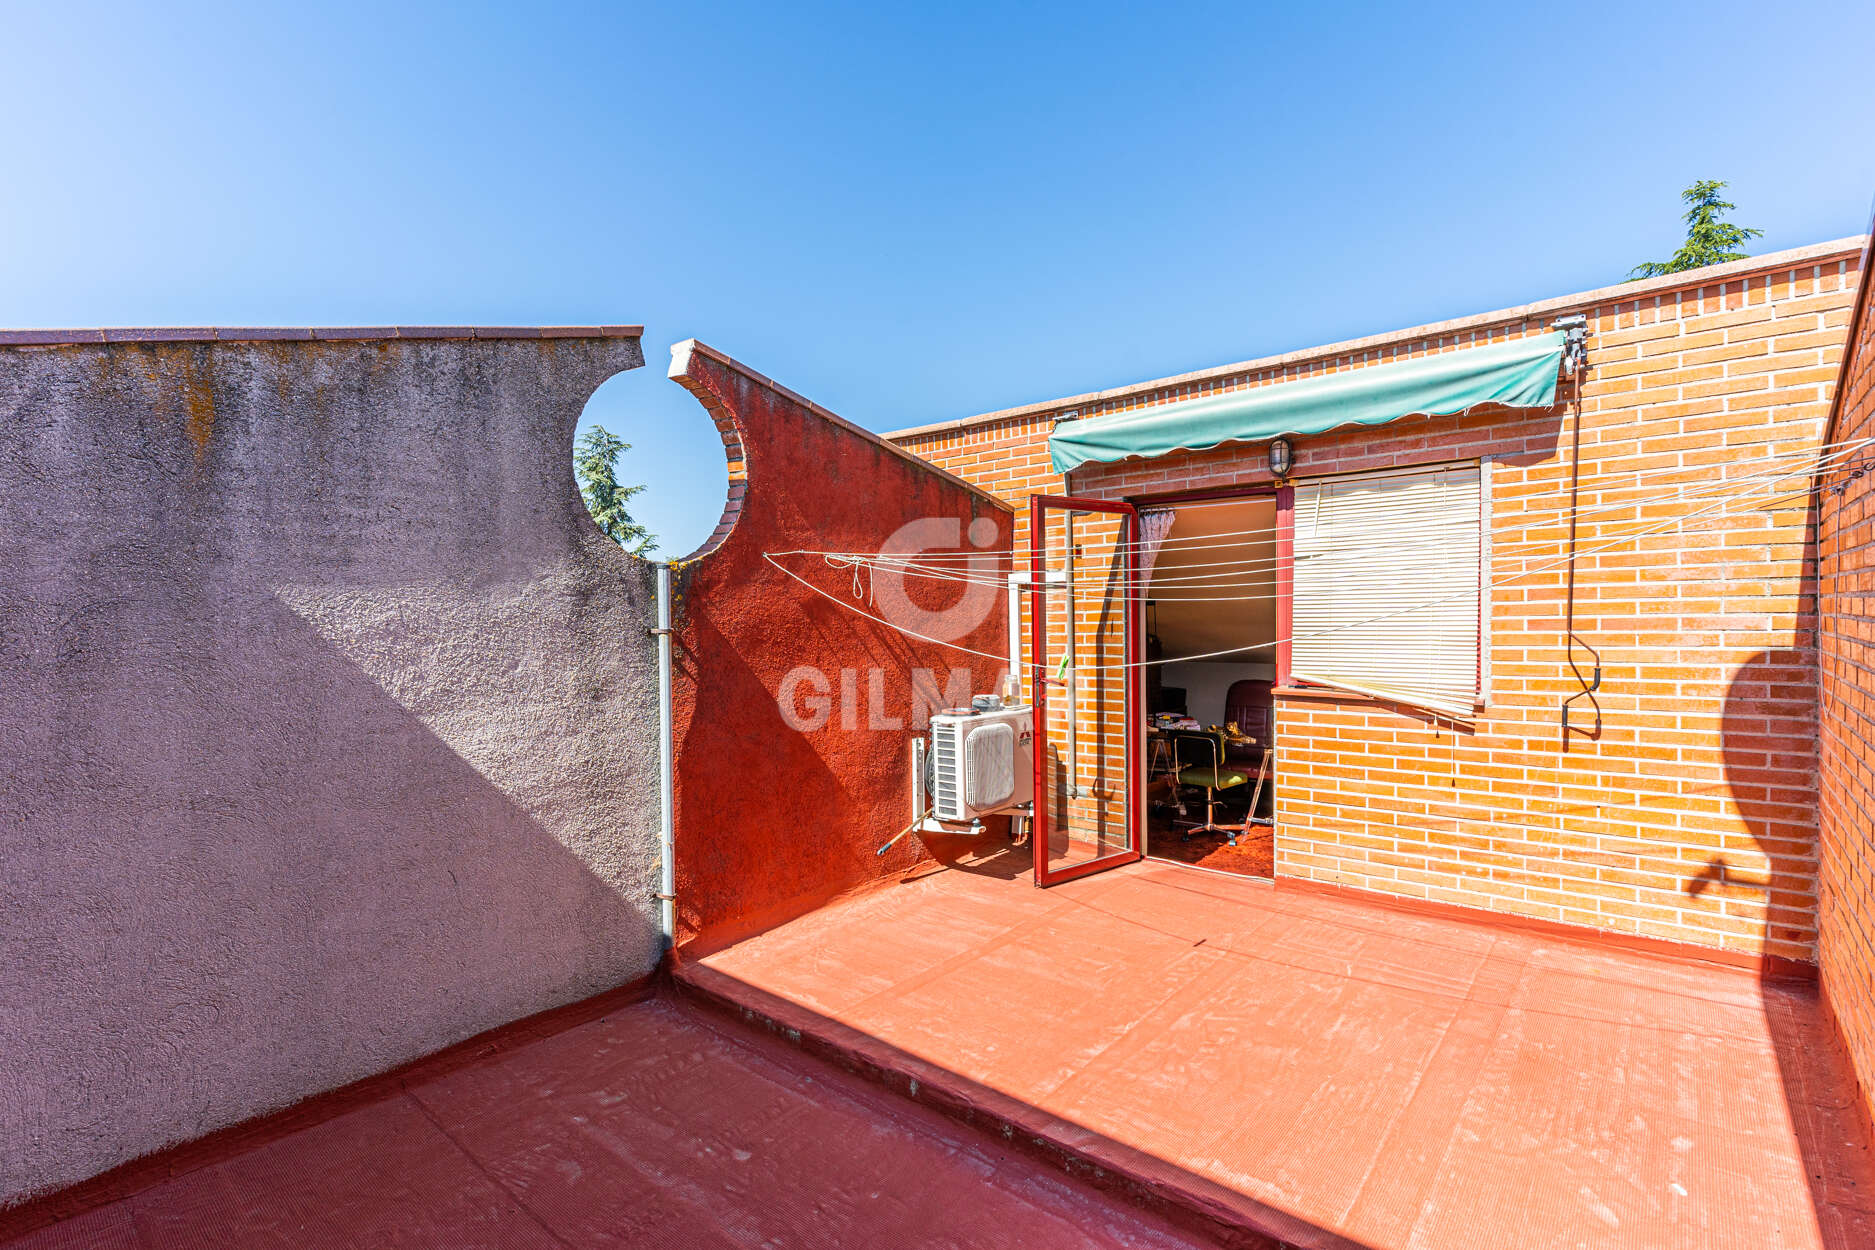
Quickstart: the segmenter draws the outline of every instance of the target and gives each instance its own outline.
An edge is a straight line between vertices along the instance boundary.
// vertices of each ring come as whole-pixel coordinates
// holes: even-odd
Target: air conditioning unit
[[[956,709],[932,715],[930,723],[930,814],[941,821],[963,823],[988,815],[1007,812],[1029,803],[1033,796],[1033,712],[1026,704],[980,710]]]

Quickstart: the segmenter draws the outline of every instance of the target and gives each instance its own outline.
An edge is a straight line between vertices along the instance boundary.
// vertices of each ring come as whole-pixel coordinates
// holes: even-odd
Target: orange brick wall
[[[1803,496],[1640,540],[1633,533],[1714,502],[1659,503],[1584,520],[1578,538],[1576,635],[1603,653],[1600,735],[1561,743],[1558,706],[1578,685],[1566,664],[1564,568],[1538,568],[1567,552],[1561,514],[1575,467],[1584,510],[1635,500],[1637,482],[1671,493],[1747,472],[1751,458],[1813,447],[1821,437],[1859,267],[1848,252],[1696,282],[1476,325],[1446,335],[1401,336],[1341,355],[1298,353],[1277,367],[1079,404],[1084,416],[1538,333],[1564,311],[1589,314],[1589,371],[1553,412],[1480,411],[1457,418],[1419,418],[1299,439],[1297,477],[1477,457],[1492,458],[1492,704],[1473,727],[1452,728],[1390,705],[1355,698],[1285,695],[1279,699],[1278,874],[1741,952],[1813,960],[1816,941],[1816,754],[1814,576],[1808,512]],[[1047,410],[900,438],[901,444],[1018,505],[1034,490],[1111,497],[1268,480],[1262,444],[1085,467],[1065,483],[1049,469],[1045,438],[1060,410]]]
[[[1855,1068],[1868,1107],[1875,1114],[1875,446],[1824,480],[1819,494],[1820,710],[1819,966],[1824,992]],[[1832,438],[1850,441],[1875,437],[1875,289],[1867,283],[1846,373]]]

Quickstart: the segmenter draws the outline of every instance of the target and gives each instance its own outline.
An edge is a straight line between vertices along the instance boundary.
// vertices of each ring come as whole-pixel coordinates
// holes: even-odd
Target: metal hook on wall
[[[1871,470],[1875,470],[1875,458],[1865,458],[1840,466],[1838,472],[1842,476],[1827,488],[1832,495],[1839,497],[1856,481],[1868,474]]]
[[[1599,707],[1593,698],[1602,683],[1602,669],[1598,654],[1585,641],[1581,645],[1595,656],[1591,679],[1583,688],[1563,701],[1560,711],[1561,726],[1565,741],[1572,728],[1570,724],[1570,712],[1571,704],[1578,699],[1588,697],[1597,708],[1597,718],[1599,723]]]

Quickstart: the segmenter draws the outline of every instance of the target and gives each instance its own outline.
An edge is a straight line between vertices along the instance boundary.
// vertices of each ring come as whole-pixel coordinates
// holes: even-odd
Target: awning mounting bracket
[[[1566,370],[1572,375],[1579,377],[1586,367],[1586,341],[1588,326],[1586,315],[1578,313],[1560,317],[1551,322],[1551,329],[1563,332],[1565,336],[1563,363]]]

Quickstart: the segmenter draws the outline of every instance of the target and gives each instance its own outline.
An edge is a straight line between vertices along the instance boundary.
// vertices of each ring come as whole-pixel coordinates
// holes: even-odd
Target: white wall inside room
[[[1178,662],[1178,657],[1274,643],[1276,637],[1275,504],[1271,497],[1179,506],[1175,522],[1154,564],[1148,626],[1161,641],[1162,685],[1187,689],[1187,711],[1205,724],[1222,723],[1230,683],[1244,679],[1275,680],[1273,645],[1201,661]]]
[[[1236,681],[1250,679],[1275,681],[1274,663],[1248,663],[1191,662],[1163,666],[1161,681],[1165,687],[1185,688],[1187,713],[1206,725],[1223,724],[1229,687]]]

